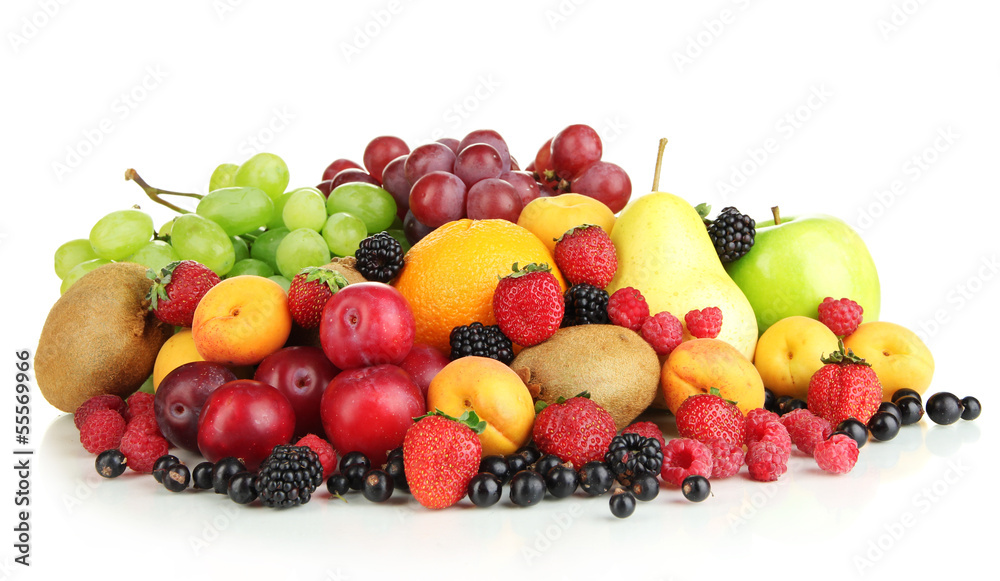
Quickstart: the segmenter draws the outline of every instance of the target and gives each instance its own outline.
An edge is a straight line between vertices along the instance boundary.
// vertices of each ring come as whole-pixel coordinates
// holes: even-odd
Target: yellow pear
[[[682,198],[665,192],[654,192],[635,199],[621,212],[610,235],[617,251],[618,271],[606,291],[610,294],[621,288],[632,287],[640,291],[648,302],[651,315],[667,310],[684,324],[684,315],[692,310],[715,306],[720,308],[723,314],[721,332],[717,338],[728,343],[752,360],[758,334],[757,322],[753,309],[744,294],[728,275],[721,264],[702,219],[694,208]],[[691,338],[685,324],[685,339]]]

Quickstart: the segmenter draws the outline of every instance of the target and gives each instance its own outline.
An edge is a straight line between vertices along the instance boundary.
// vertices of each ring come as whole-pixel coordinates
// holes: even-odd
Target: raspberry
[[[751,478],[755,480],[765,482],[777,480],[778,477],[787,471],[788,454],[783,451],[778,445],[768,441],[757,441],[750,444],[746,457],[746,461]]]
[[[856,330],[863,320],[863,308],[856,302],[847,298],[835,300],[831,297],[826,297],[818,307],[819,321],[825,325],[836,335],[843,337],[850,335]]]
[[[622,434],[635,433],[647,438],[655,438],[660,442],[661,450],[665,448],[666,444],[664,437],[660,429],[655,423],[648,421],[634,423],[622,430]]]
[[[323,480],[327,478],[336,470],[337,464],[337,458],[336,453],[332,445],[327,441],[313,434],[308,434],[293,445],[296,447],[308,447],[316,453],[323,467]]]
[[[625,287],[616,291],[610,296],[607,309],[610,320],[612,324],[628,328],[639,333],[643,324],[650,315],[649,305],[639,290],[631,287]]]
[[[685,315],[685,322],[689,333],[696,338],[717,338],[721,330],[723,314],[721,310],[717,307],[708,307],[701,310],[692,310]]]
[[[792,441],[798,449],[807,454],[812,455],[817,444],[827,439],[833,430],[829,421],[814,414],[806,409],[799,409],[788,413],[780,418],[781,424],[785,426]]]
[[[658,355],[668,355],[683,341],[683,328],[679,320],[669,312],[663,311],[649,318],[642,324],[641,335],[647,342],[651,344]]]
[[[97,409],[88,414],[87,418],[83,423],[80,430],[80,441],[84,448],[92,454],[98,454],[106,450],[117,449],[120,445],[122,437],[126,430],[126,422],[117,411],[109,409]]]
[[[74,413],[74,423],[77,429],[81,429],[88,416],[93,412],[99,410],[113,410],[123,416],[127,409],[126,402],[116,395],[106,394],[92,397],[87,400],[76,409]]]
[[[135,430],[142,434],[152,436],[164,437],[160,430],[154,414],[150,413],[136,416],[127,421],[126,429]]]
[[[825,471],[834,474],[846,474],[852,470],[858,458],[859,454],[856,441],[844,434],[837,434],[817,444],[813,454],[819,467]]]
[[[786,460],[790,456],[792,443],[787,429],[778,421],[760,423],[753,435],[748,434],[748,445],[761,442],[767,442],[775,445],[784,455]]]
[[[159,457],[167,454],[169,449],[168,441],[160,435],[155,419],[152,415],[142,415],[136,417],[129,423],[121,440],[120,450],[126,456],[129,468],[141,473],[151,473],[154,464]]]
[[[741,446],[731,444],[721,439],[717,439],[707,443],[712,453],[713,466],[711,478],[716,479],[727,478],[736,475],[744,463],[745,454]]]
[[[129,396],[126,401],[128,408],[124,414],[125,420],[130,421],[137,416],[141,415],[154,413],[154,395],[144,392],[137,392]]]
[[[761,408],[756,408],[748,412],[746,416],[746,444],[750,443],[752,439],[759,439],[756,434],[760,425],[769,422],[778,422],[779,418],[778,414],[772,412]]]
[[[663,460],[660,476],[664,481],[680,487],[686,477],[697,474],[707,478],[711,477],[713,470],[712,451],[705,444],[689,438],[675,438],[668,442],[664,449]]]

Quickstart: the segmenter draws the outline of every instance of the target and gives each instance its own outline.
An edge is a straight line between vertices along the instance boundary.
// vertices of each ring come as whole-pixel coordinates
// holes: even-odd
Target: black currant
[[[527,507],[538,504],[544,497],[546,489],[544,478],[536,472],[529,470],[521,470],[514,475],[511,480],[509,496],[511,501],[518,506]]]
[[[123,474],[127,466],[127,461],[125,456],[117,449],[110,449],[102,452],[98,455],[95,461],[95,467],[97,472],[104,478],[115,478]]]
[[[361,452],[353,451],[344,455],[340,460],[339,467],[341,473],[345,473],[347,467],[357,464],[363,465],[366,473],[371,466],[370,461],[366,455]]]
[[[338,495],[342,496],[347,493],[350,487],[347,477],[338,473],[330,476],[327,481],[327,489],[331,495]]]
[[[778,413],[777,399],[774,393],[769,388],[765,388],[764,392],[765,396],[764,403],[764,409],[771,412]]]
[[[609,467],[603,461],[593,461],[585,463],[579,472],[580,488],[590,496],[599,496],[609,491],[614,484],[615,478]]]
[[[196,465],[192,472],[193,487],[196,489],[213,489],[213,483],[214,463],[206,461]]]
[[[901,413],[901,424],[905,426],[918,423],[924,415],[924,410],[920,398],[916,396],[909,395],[898,398],[895,402]]]
[[[165,488],[172,492],[180,492],[188,488],[190,481],[190,471],[185,464],[178,463],[169,467],[163,475],[162,482]]]
[[[895,403],[891,402],[882,402],[878,408],[878,412],[886,412],[892,414],[902,424],[902,413],[899,407]]]
[[[949,425],[955,423],[961,416],[964,410],[961,400],[953,394],[948,392],[939,392],[929,397],[925,404],[925,409],[929,418],[936,423],[942,425]]]
[[[887,441],[893,439],[898,435],[901,424],[900,420],[890,412],[884,411],[875,414],[871,417],[867,425],[868,430],[873,438],[879,441]]]
[[[342,473],[347,479],[350,490],[361,491],[364,487],[365,476],[368,472],[368,468],[365,463],[356,463],[348,466],[344,469],[342,469]]]
[[[634,513],[636,505],[636,501],[633,495],[628,491],[624,489],[617,489],[611,496],[609,500],[610,509],[613,515],[618,518],[626,518],[630,516]]]
[[[849,418],[840,422],[834,429],[834,433],[844,433],[856,441],[858,448],[861,448],[868,441],[868,431],[866,425],[854,418]]]
[[[508,465],[508,472],[510,475],[514,475],[523,470],[528,469],[528,464],[524,456],[517,453],[506,455],[505,459]]]
[[[476,506],[485,508],[496,504],[500,499],[502,495],[502,484],[500,479],[494,474],[487,472],[480,472],[473,477],[468,484],[467,491],[470,501]]]
[[[563,465],[557,465],[549,470],[544,477],[546,487],[550,494],[556,498],[564,498],[573,494],[576,490],[579,484],[579,477],[576,471],[572,467]]]
[[[394,481],[385,470],[378,469],[372,469],[364,476],[363,496],[368,500],[372,502],[384,502],[390,498],[394,490]]]
[[[711,486],[709,480],[700,475],[692,475],[685,478],[682,482],[682,492],[685,498],[692,502],[700,502],[705,500],[711,493]]]
[[[403,447],[398,447],[389,451],[387,455],[387,462],[398,456],[399,458],[403,458]]]
[[[779,415],[784,415],[792,411],[800,409],[807,409],[807,405],[805,401],[797,398],[790,398],[780,405],[779,406]]]
[[[227,494],[229,482],[230,478],[237,473],[246,470],[245,466],[239,459],[232,457],[221,458],[215,465],[213,472],[213,488],[216,493],[223,494]]]
[[[549,471],[563,463],[561,459],[557,456],[552,454],[549,454],[542,457],[535,463],[534,468],[535,471],[543,476],[547,476]]]
[[[389,459],[384,469],[389,476],[393,479],[395,489],[405,492],[409,492],[409,488],[405,473],[405,467],[404,460],[401,454]]]
[[[968,396],[960,400],[964,408],[961,418],[968,421],[977,419],[981,413],[981,405],[978,399],[972,396]]]
[[[659,490],[659,484],[656,475],[648,472],[634,476],[631,480],[631,485],[629,488],[634,497],[640,501],[650,501],[657,497]]]
[[[516,452],[524,457],[526,462],[529,467],[537,462],[541,456],[540,452],[534,445],[527,445],[518,449]]]
[[[180,463],[180,460],[174,455],[167,454],[160,457],[155,461],[152,470],[152,474],[155,480],[160,483],[163,483],[163,478],[166,472],[170,467]]]
[[[512,473],[507,459],[500,455],[487,455],[481,460],[478,471],[492,474],[498,478],[502,484],[506,484],[510,479]]]
[[[248,504],[254,501],[258,496],[255,486],[256,474],[246,471],[241,471],[230,477],[227,493],[230,499],[239,504]]]
[[[920,394],[916,391],[912,389],[908,388],[902,388],[895,391],[892,395],[890,399],[891,403],[897,403],[899,399],[903,397],[910,396],[914,397],[922,403],[922,399]]]

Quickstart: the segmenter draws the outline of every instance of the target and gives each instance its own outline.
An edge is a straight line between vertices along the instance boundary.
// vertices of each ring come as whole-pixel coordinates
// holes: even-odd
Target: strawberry
[[[487,425],[472,411],[467,411],[458,419],[450,417],[437,410],[417,419],[406,432],[403,445],[404,470],[411,494],[423,506],[434,509],[445,508],[453,505],[465,497],[469,482],[477,472],[481,460],[482,448],[478,435]]]
[[[497,323],[501,331],[515,343],[527,347],[543,342],[554,334],[560,327],[565,307],[561,287],[547,264],[539,264],[532,263],[519,270],[517,262],[512,265],[513,273],[501,278],[494,292],[492,304]]]
[[[582,225],[569,230],[556,242],[554,254],[556,265],[571,285],[586,283],[601,289],[607,287],[614,275],[618,266],[615,248],[608,234],[600,226]]]
[[[821,360],[825,365],[815,372],[810,381],[807,396],[807,408],[817,415],[826,419],[834,426],[845,419],[854,418],[865,424],[878,411],[883,391],[879,380],[871,365],[848,349],[846,353],[842,339],[839,343],[839,349]]]
[[[338,272],[320,267],[306,267],[295,276],[291,282],[288,293],[288,308],[293,319],[297,324],[306,329],[314,328],[319,326],[324,306],[329,299],[339,290],[348,284],[347,280]]]
[[[193,260],[174,261],[161,269],[159,276],[150,268],[146,276],[154,281],[146,298],[150,303],[149,307],[160,321],[172,325],[191,328],[195,310],[202,297],[213,287],[220,282],[220,277],[209,268]]]
[[[546,406],[537,414],[532,432],[532,437],[536,446],[542,454],[554,454],[564,462],[570,462],[577,471],[587,462],[595,460],[603,460],[611,441],[616,436],[616,427],[612,416],[603,408],[589,399],[589,395],[585,392],[566,401],[561,398],[555,403]]]
[[[719,439],[733,445],[742,445],[746,436],[746,421],[744,415],[734,403],[721,397],[717,388],[711,388],[710,393],[693,395],[684,400],[676,411],[676,422],[679,433],[682,437],[694,439],[704,443]]]

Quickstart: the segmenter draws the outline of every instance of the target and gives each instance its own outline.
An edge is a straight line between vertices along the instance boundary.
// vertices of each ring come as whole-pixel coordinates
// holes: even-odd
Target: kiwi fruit
[[[536,399],[553,404],[560,396],[567,399],[585,391],[590,393],[591,399],[611,413],[618,430],[626,427],[650,405],[659,390],[660,367],[658,358],[652,347],[636,333],[626,328],[613,325],[582,325],[559,329],[549,340],[538,345],[521,350],[510,366],[525,382]]]
[[[173,334],[173,327],[159,321],[151,310],[146,296],[153,282],[146,275],[146,267],[134,263],[120,262],[102,266],[84,275],[57,300],[46,318],[34,358],[36,383],[45,399],[56,408],[66,412],[74,412],[78,406],[91,397],[104,394],[113,394],[125,398],[139,389],[151,374],[156,357],[162,345]]]
[[[355,267],[356,259],[352,256],[342,258],[338,257],[333,258],[329,264],[323,266],[323,268],[336,271],[342,274],[349,284],[353,284],[368,281]]]

